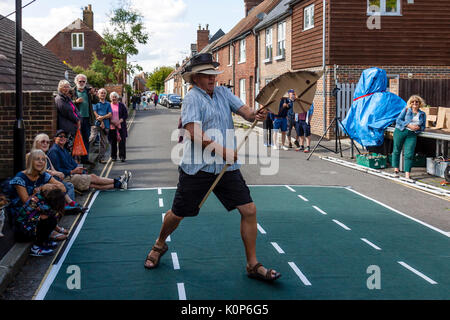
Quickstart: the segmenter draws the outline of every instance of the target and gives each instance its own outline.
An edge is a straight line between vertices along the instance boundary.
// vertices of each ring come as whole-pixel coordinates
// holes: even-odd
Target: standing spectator
[[[55,99],[55,103],[57,110],[57,128],[65,131],[68,135],[68,142],[66,147],[71,153],[74,139],[77,129],[81,128],[81,116],[78,110],[73,103],[70,97],[70,89],[71,91],[70,83],[66,80],[61,80],[58,85],[58,93]]]
[[[137,97],[137,101],[136,99],[137,105],[137,109],[140,110],[141,108],[141,97],[138,93]]]
[[[131,99],[133,111],[134,110],[136,109],[137,98],[137,95],[135,94],[134,94]]]
[[[273,114],[269,112],[267,115],[266,119],[264,120],[263,125],[264,135],[263,133],[264,146],[269,147],[273,146],[272,136],[273,122]]]
[[[295,115],[293,107],[293,104],[296,98],[294,89],[291,89],[287,91],[289,96],[287,99],[289,107],[287,114],[287,136],[289,144],[289,148],[290,148],[294,147],[292,146],[291,135],[292,129],[293,127],[295,131]],[[296,146],[299,147],[298,142],[298,135],[295,141]]]
[[[89,139],[89,143],[92,143],[96,138],[99,133],[100,137],[100,144],[99,149],[98,162],[102,164],[106,163],[105,155],[107,150],[108,139],[107,139],[110,126],[110,119],[112,116],[112,112],[111,105],[106,99],[107,94],[106,89],[102,88],[98,91],[99,101],[93,108],[96,119],[95,124],[91,129],[91,133]]]
[[[81,157],[81,163],[86,164],[92,165],[94,163],[89,162],[89,140],[91,128],[94,124],[95,118],[93,111],[93,104],[92,93],[95,93],[95,89],[87,86],[87,77],[83,74],[77,74],[74,80],[75,84],[73,100],[75,101],[75,104],[81,116],[81,126],[80,130],[82,135],[84,144],[87,151],[88,155]]]
[[[87,174],[86,169],[79,167],[71,155],[64,147],[66,140],[66,134],[61,130],[55,134],[55,144],[49,149],[48,156],[52,162],[56,170],[62,172],[65,176],[65,181],[71,182],[78,191],[86,191],[90,188],[99,190],[122,189],[127,189],[129,180],[131,177],[131,173],[126,171],[125,174],[118,178],[113,179],[100,177],[94,174]]]
[[[147,100],[146,96],[142,96],[142,100],[143,110],[147,110]]]
[[[289,104],[288,97],[283,97],[280,102],[278,114],[274,115],[273,130],[274,131],[273,136],[274,149],[279,149],[288,150],[288,148],[284,145],[285,143],[287,127],[287,113],[289,108]],[[278,144],[278,131],[281,130],[282,138],[282,142],[280,146]]]
[[[153,100],[154,101],[155,109],[156,109],[158,103],[159,97],[155,92]]]
[[[299,142],[299,147],[295,151],[302,151],[305,153],[310,153],[311,133],[311,127],[310,125],[314,109],[314,105],[312,105],[308,111],[300,114],[295,114],[295,127],[297,134],[297,142]],[[305,137],[307,145],[305,149],[304,145]]]
[[[417,95],[412,95],[407,102],[407,107],[401,112],[396,121],[393,139],[394,143],[392,157],[392,164],[395,174],[399,175],[399,160],[402,149],[404,148],[405,179],[411,179],[410,176],[414,155],[417,139],[417,134],[425,130],[426,119],[426,115],[420,108],[424,107],[425,103],[424,99]]]
[[[126,121],[128,117],[128,113],[127,108],[123,103],[119,101],[119,96],[115,91],[110,94],[112,114],[110,129],[109,134],[109,139],[111,146],[111,155],[112,161],[117,161],[117,145],[119,145],[119,157],[121,162],[125,162],[126,158],[126,149],[127,127]]]

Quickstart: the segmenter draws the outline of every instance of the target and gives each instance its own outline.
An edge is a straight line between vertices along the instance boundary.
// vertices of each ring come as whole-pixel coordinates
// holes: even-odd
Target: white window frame
[[[232,66],[233,64],[234,57],[233,56],[233,47],[230,43],[229,48],[229,61],[228,66]]]
[[[278,60],[285,58],[286,52],[286,22],[284,21],[279,23],[278,22],[277,37],[277,56],[273,59]]]
[[[216,62],[219,62],[219,51],[217,51],[216,54]]]
[[[246,103],[246,79],[244,78],[239,80],[239,92],[240,98],[242,102]]]
[[[267,63],[272,61],[273,53],[273,27],[266,29],[265,36],[265,58],[264,62]]]
[[[391,16],[401,16],[401,0],[397,0],[397,12],[386,12],[386,0],[380,0],[380,8],[379,13],[377,10],[373,10],[371,6],[370,5],[370,0],[367,0],[367,15],[372,16],[372,15]]]
[[[71,36],[71,44],[72,50],[84,50],[84,43],[85,45],[84,37],[84,33],[72,33]],[[74,47],[74,37],[75,35],[75,40],[76,44]],[[80,45],[80,39],[81,39],[82,45]],[[81,38],[80,37],[81,35]]]
[[[239,41],[239,63],[243,63],[246,62],[246,41],[247,40],[243,39]]]
[[[312,4],[304,8],[303,20],[303,31],[309,30],[313,28],[314,28],[314,4]]]

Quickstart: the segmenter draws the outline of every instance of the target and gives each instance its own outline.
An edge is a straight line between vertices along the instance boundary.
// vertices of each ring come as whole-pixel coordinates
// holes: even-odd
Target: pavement
[[[410,199],[411,205],[407,213],[432,225],[441,226],[443,230],[450,230],[448,215],[448,198],[434,195],[418,189],[411,191],[412,187],[403,183],[400,179],[394,183],[382,180],[378,177],[371,177],[370,173],[353,171],[348,168],[340,168],[319,159],[323,157],[338,158],[354,165],[357,161],[352,157],[349,148],[350,144],[348,140],[342,140],[343,156],[330,151],[335,148],[335,140],[323,140],[320,144],[328,149],[318,147],[310,161],[306,161],[306,156],[299,152],[285,151],[280,151],[281,170],[277,176],[261,176],[260,165],[248,165],[242,168],[243,174],[249,184],[267,184],[276,183],[305,185],[309,184],[322,185],[351,185],[369,196],[382,201],[395,208],[404,207],[404,199]],[[178,124],[179,110],[171,110],[158,106],[157,110],[141,111],[130,116],[130,120],[133,124],[127,144],[127,164],[115,163],[113,167],[109,162],[104,165],[97,164],[91,171],[99,175],[114,176],[119,175],[128,167],[133,173],[133,188],[146,187],[174,187],[178,177],[175,164],[168,160],[172,156],[170,148],[177,144],[174,139],[167,143],[168,137]],[[35,291],[49,267],[55,261],[65,244],[60,246],[57,254],[53,257],[43,257],[37,258],[28,256],[30,244],[15,244],[0,262],[0,300],[32,299]],[[412,177],[430,185],[438,185],[443,179],[426,175],[426,168],[413,168]],[[81,216],[65,216],[61,222],[61,226],[74,229]],[[252,125],[236,115],[235,122],[237,128],[247,129]],[[92,193],[77,195],[76,200],[88,206]],[[313,136],[311,148],[316,145],[320,137]],[[257,134],[262,135],[262,128],[260,124],[254,129]],[[237,129],[237,136],[242,135],[244,131]],[[22,270],[22,277],[15,277]],[[399,189],[399,184],[408,187]],[[24,293],[25,288],[33,288]],[[293,170],[297,170],[297,174],[292,174]],[[389,167],[386,172],[393,171]],[[435,208],[430,209],[431,203]]]

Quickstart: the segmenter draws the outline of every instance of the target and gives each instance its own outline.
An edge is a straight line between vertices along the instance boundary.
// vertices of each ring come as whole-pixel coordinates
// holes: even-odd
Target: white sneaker
[[[286,151],[290,149],[289,148],[283,145],[282,148],[282,149]]]
[[[275,145],[271,147],[274,149],[277,150],[279,149],[279,147]]]
[[[132,176],[132,173],[131,172],[126,170],[125,172],[126,178],[126,183],[128,184]]]

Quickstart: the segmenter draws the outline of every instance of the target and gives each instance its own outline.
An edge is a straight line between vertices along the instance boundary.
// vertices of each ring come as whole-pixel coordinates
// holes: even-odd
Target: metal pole
[[[22,0],[16,0],[16,55],[16,100],[15,98],[16,106],[16,119],[14,129],[14,174],[25,169],[25,130],[23,118],[23,108],[22,75],[22,56],[23,52],[22,29]]]
[[[327,120],[326,117],[326,66],[326,0],[323,0],[323,53],[323,104],[323,124],[324,134],[326,131]]]

